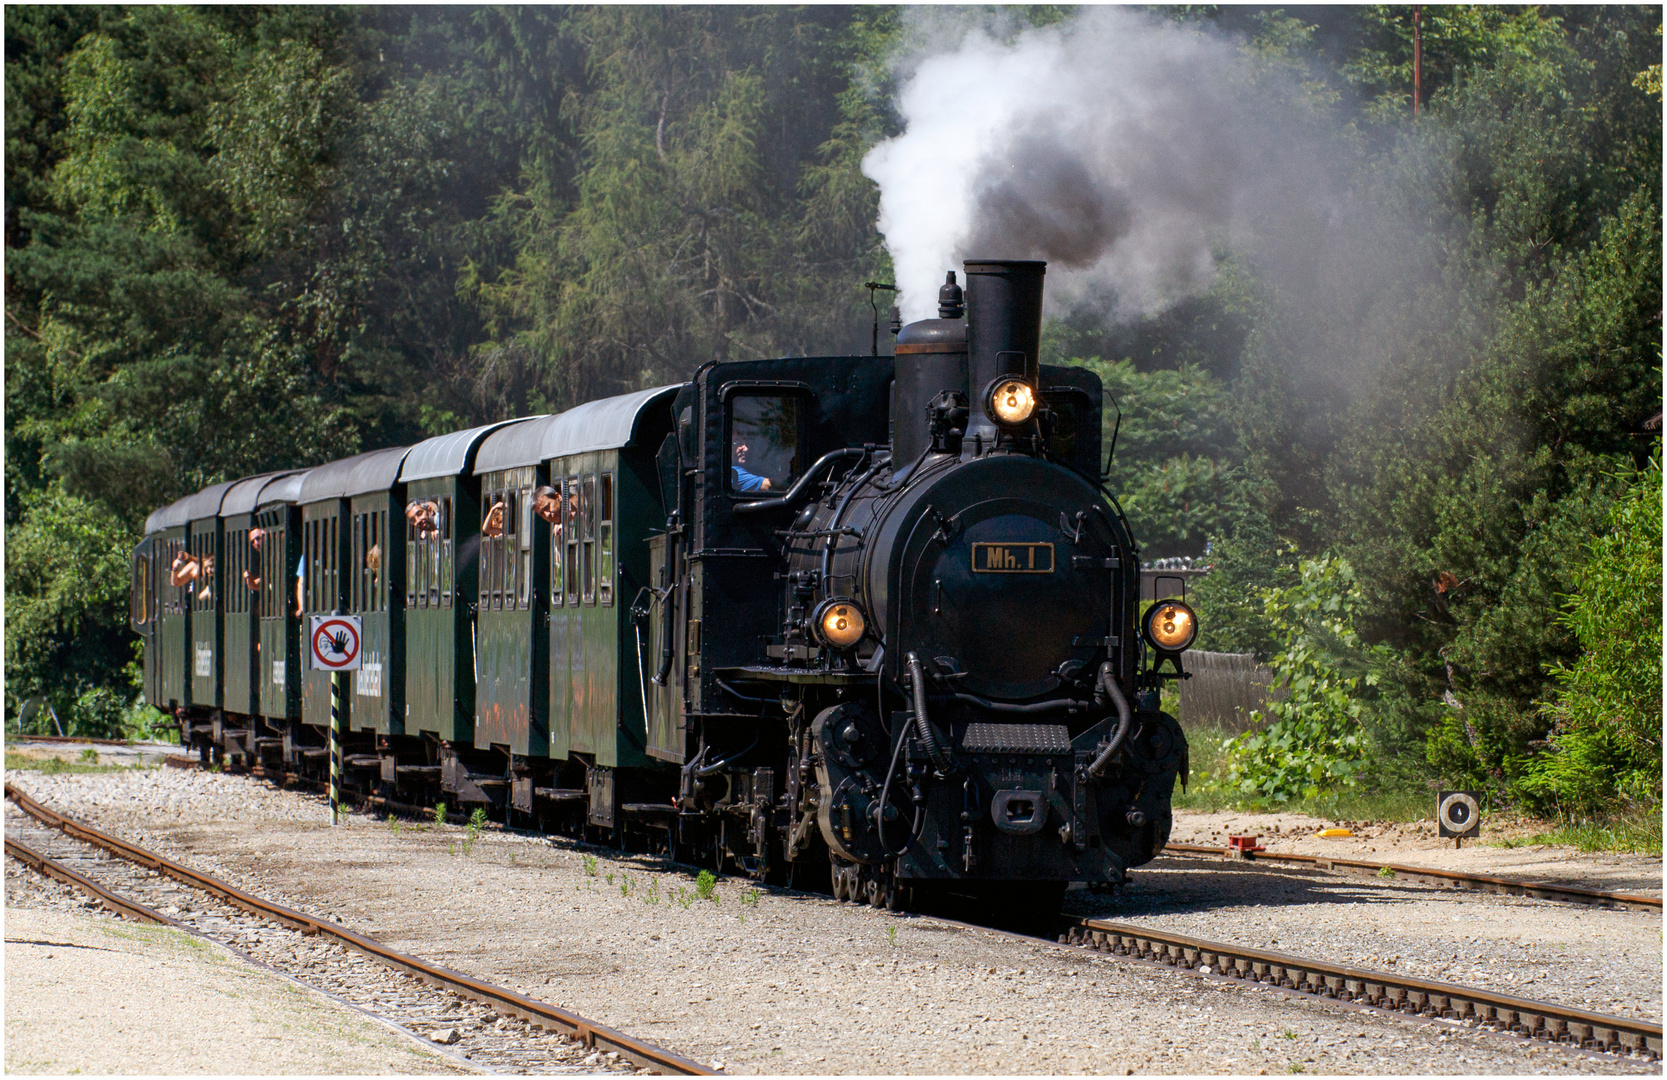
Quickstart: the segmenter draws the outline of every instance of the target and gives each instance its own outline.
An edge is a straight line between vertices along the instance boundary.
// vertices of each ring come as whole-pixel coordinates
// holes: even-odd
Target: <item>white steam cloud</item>
[[[1315,150],[1279,120],[1297,114],[1295,85],[1253,76],[1237,45],[1190,28],[1117,8],[1091,8],[1067,23],[1025,31],[1006,43],[982,30],[969,31],[948,46],[899,58],[905,72],[896,102],[906,129],[868,154],[862,168],[880,187],[880,228],[892,253],[906,319],[932,317],[944,272],[967,258],[1046,259],[1048,306],[1055,311],[1092,301],[1114,318],[1152,313],[1209,287],[1221,246],[1249,247],[1274,218],[1281,249],[1293,247],[1292,224],[1307,229],[1334,213]]]

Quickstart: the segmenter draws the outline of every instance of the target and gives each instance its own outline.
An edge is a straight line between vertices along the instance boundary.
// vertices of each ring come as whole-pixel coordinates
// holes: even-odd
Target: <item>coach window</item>
[[[478,582],[479,599],[478,608],[482,611],[489,610],[491,605],[493,553],[493,540],[483,532],[480,538]],[[496,495],[483,484],[480,520],[484,525]]]
[[[482,610],[502,609],[502,563],[500,538],[482,534],[483,600],[481,606]],[[502,492],[495,487],[484,493],[481,519],[484,525],[490,515],[490,510],[502,497]]]
[[[362,613],[365,609],[365,598],[367,594],[366,579],[368,574],[367,557],[368,548],[365,541],[365,514],[359,513],[352,516],[350,529],[351,545],[350,565],[352,569],[349,580],[350,584],[349,612]]]
[[[328,544],[327,520],[319,519],[312,522],[311,537],[311,555],[307,568],[307,586],[306,591],[308,602],[307,611],[312,612],[322,611],[322,598],[326,592],[326,552]]]
[[[408,512],[404,515],[405,520],[406,572],[407,607],[416,607],[416,595],[418,571],[418,531]]]
[[[558,509],[558,520],[550,524],[551,534],[550,552],[551,564],[550,589],[550,601],[552,606],[559,606],[563,604],[566,585],[564,574],[564,531],[561,519],[564,514],[564,509]],[[555,490],[558,508],[564,508],[566,504],[566,496],[561,478],[554,478],[551,485]]]
[[[249,590],[243,586],[243,576],[248,568],[248,530],[237,530],[230,543],[229,550],[232,563],[227,569],[226,579],[228,583],[228,600],[239,615],[248,611]]]
[[[452,593],[454,581],[454,550],[452,500],[451,496],[444,496],[439,499],[440,511],[439,538],[441,547],[440,560],[440,596],[441,606],[448,609],[452,607]]]
[[[533,505],[531,489],[524,487],[518,493],[519,507],[517,534],[517,544],[519,568],[519,606],[525,610],[531,610],[532,591]]]
[[[370,550],[376,554],[370,577],[370,605],[373,610],[381,611],[386,609],[387,566],[392,559],[385,542],[386,509],[369,514]]]
[[[195,610],[202,611],[208,608],[212,599],[212,582],[211,577],[212,565],[207,556],[209,538],[202,533],[192,535],[190,545],[193,554],[197,557],[199,570],[197,578],[193,583],[192,604]]]
[[[745,393],[730,398],[730,429],[727,488],[734,493],[759,495],[786,490],[801,470],[800,451],[804,399],[798,394]]]
[[[305,601],[303,612],[312,610],[313,588],[318,576],[315,562],[317,521],[305,521],[303,525],[302,556],[301,562],[302,570],[301,584],[302,596]]]
[[[579,557],[581,524],[580,495],[580,482],[578,476],[570,476],[567,481],[563,513],[563,538],[566,549],[566,566],[567,604],[574,605],[579,604],[580,577]]]
[[[143,554],[136,554],[133,559],[132,570],[132,584],[130,620],[134,627],[142,626],[148,622],[148,600],[146,592],[145,558]]]
[[[599,601],[603,606],[611,606],[613,602],[614,552],[614,473],[604,473],[599,477],[598,500],[598,523],[599,577],[598,585]]]
[[[505,506],[503,532],[500,538],[505,569],[504,606],[505,610],[514,610],[517,606],[519,579],[519,526],[521,498],[518,491],[511,489],[505,492],[503,498]]]
[[[583,602],[588,605],[594,604],[596,591],[595,525],[596,521],[596,476],[592,474],[584,476],[580,499],[581,528],[580,533],[581,550],[580,558],[582,581]]]

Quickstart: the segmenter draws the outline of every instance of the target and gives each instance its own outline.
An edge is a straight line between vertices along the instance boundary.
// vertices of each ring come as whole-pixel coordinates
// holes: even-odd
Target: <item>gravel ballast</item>
[[[725,878],[711,901],[696,898],[692,873],[654,859],[596,851],[562,840],[489,830],[471,847],[462,827],[383,822],[358,814],[333,830],[323,801],[241,776],[155,770],[91,775],[8,774],[10,780],[46,804],[285,903],[336,919],[390,945],[504,985],[738,1073],[1339,1073],[1658,1072],[1652,1063],[1580,1053],[1435,1022],[1416,1021],[956,925],[926,916],[899,916]],[[1660,917],[1321,875],[1277,873],[1255,866],[1162,859],[1119,898],[1072,892],[1073,909],[1221,940],[1259,941],[1271,948],[1406,970],[1596,1009],[1660,1017]]]

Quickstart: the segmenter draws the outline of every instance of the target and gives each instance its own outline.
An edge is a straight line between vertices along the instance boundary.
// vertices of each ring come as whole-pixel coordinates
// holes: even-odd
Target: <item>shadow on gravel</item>
[[[1263,868],[1241,864],[1168,859],[1159,867],[1147,866],[1131,872],[1129,884],[1114,894],[1090,889],[1071,889],[1061,911],[1070,916],[1108,918],[1212,910],[1361,902],[1382,905],[1427,900],[1448,892],[1389,879],[1347,879],[1315,871]]]

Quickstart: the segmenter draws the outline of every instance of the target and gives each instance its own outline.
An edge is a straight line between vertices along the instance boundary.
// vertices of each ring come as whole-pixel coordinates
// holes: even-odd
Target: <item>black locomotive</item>
[[[179,716],[182,742],[211,757],[318,776],[328,767],[329,677],[306,669],[301,627],[309,614],[350,613],[363,617],[363,666],[343,679],[348,786],[404,804],[484,804],[519,822],[572,830],[895,908],[924,888],[993,895],[1025,889],[1028,906],[1046,908],[1069,882],[1113,883],[1161,849],[1170,830],[1172,785],[1188,770],[1185,735],[1157,705],[1160,680],[1178,677],[1197,622],[1184,603],[1162,601],[1140,618],[1137,549],[1121,511],[1100,480],[1102,388],[1087,370],[1039,365],[1042,262],[966,262],[964,295],[952,272],[940,294],[940,317],[901,327],[894,355],[706,363],[690,382],[589,403],[557,415],[505,422],[316,467],[213,486],[154,513],[134,558],[133,626],[145,637],[147,698]]]

